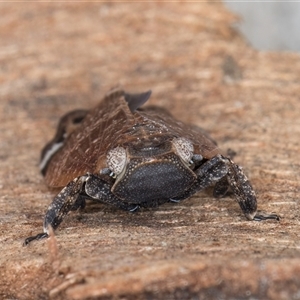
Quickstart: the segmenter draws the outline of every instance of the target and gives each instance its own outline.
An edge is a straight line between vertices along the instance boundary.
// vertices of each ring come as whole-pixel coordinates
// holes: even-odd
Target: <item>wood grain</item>
[[[1,118],[0,143],[0,237],[1,245],[0,268],[0,299],[116,299],[246,299],[298,299],[300,290],[299,193],[300,80],[300,54],[261,52],[252,49],[231,25],[238,19],[225,9],[221,3],[156,3],[2,3],[0,7],[0,114]],[[258,194],[259,209],[278,213],[283,217],[280,222],[250,222],[245,219],[236,203],[230,198],[214,200],[209,190],[177,205],[168,204],[132,215],[103,205],[89,204],[83,213],[72,213],[49,241],[37,242],[22,248],[23,239],[41,229],[44,212],[56,192],[48,189],[38,170],[40,150],[53,135],[59,117],[71,109],[94,107],[104,93],[119,83],[129,92],[141,92],[152,89],[152,104],[163,106],[182,121],[191,122],[206,129],[225,152],[236,153],[234,161],[243,167]]]

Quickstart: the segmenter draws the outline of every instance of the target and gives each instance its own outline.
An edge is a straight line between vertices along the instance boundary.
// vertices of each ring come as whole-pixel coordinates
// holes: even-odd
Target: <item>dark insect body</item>
[[[175,119],[163,108],[152,106],[140,107],[150,98],[151,92],[136,94],[130,94],[118,89],[107,94],[97,107],[91,110],[76,110],[65,115],[60,121],[56,135],[43,149],[40,166],[41,171],[49,187],[64,187],[54,199],[47,211],[44,221],[44,232],[32,237],[27,238],[23,244],[27,245],[30,241],[48,237],[49,225],[55,230],[69,211],[76,210],[84,207],[86,200],[100,201],[128,211],[134,211],[140,207],[151,207],[171,201],[176,202],[187,198],[199,191],[214,184],[214,197],[223,197],[231,190],[246,217],[250,220],[279,219],[275,214],[257,214],[257,203],[254,190],[240,167],[227,157],[223,156],[216,144],[201,128],[183,123]]]

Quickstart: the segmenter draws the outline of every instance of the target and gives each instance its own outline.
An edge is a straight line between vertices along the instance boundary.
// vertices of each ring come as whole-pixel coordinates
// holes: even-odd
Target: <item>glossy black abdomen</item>
[[[132,159],[129,164],[122,179],[116,182],[111,191],[118,197],[130,203],[141,203],[164,199],[170,199],[180,194],[191,186],[196,178],[195,174],[184,164],[176,154],[169,154],[156,161],[146,160],[142,163],[140,159]]]

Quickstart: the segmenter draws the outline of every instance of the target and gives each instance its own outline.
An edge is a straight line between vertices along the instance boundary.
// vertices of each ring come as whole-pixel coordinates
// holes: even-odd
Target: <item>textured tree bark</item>
[[[47,3],[1,4],[0,33],[0,115],[1,119],[0,144],[0,235],[1,245],[0,268],[0,299],[157,299],[297,299],[300,293],[299,190],[300,80],[300,62],[298,54],[260,52],[251,48],[231,26],[238,19],[218,3],[159,3],[97,3],[53,4]],[[200,126],[207,130],[223,150],[231,155],[235,154],[234,161],[243,167],[258,195],[258,209],[281,214],[281,221],[251,222],[245,219],[237,204],[229,197],[216,201],[209,190],[178,204],[167,204],[132,214],[103,205],[89,203],[83,213],[72,213],[49,240],[33,243],[28,247],[22,247],[23,239],[41,229],[45,210],[57,191],[49,190],[38,170],[40,151],[46,142],[52,138],[58,120],[64,112],[77,108],[88,109],[96,104],[108,90],[121,83],[128,92],[153,91],[151,103],[165,107],[177,118]]]

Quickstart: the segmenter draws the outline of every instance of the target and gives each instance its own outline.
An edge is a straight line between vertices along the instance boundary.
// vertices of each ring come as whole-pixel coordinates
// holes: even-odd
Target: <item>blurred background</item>
[[[292,1],[272,1],[268,2],[264,1],[240,1],[224,0],[225,5],[234,12],[240,14],[241,20],[236,26],[243,34],[252,46],[260,50],[289,51],[300,51],[300,2]]]

